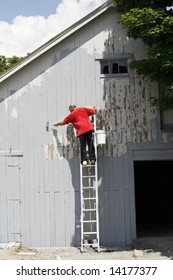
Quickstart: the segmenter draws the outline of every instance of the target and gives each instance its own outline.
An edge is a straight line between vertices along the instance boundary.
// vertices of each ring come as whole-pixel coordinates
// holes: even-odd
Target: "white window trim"
[[[100,74],[100,78],[104,79],[105,78],[111,78],[118,77],[116,78],[121,77],[119,78],[125,77],[129,77],[129,75],[130,77],[129,72],[125,73],[116,73],[104,74]]]

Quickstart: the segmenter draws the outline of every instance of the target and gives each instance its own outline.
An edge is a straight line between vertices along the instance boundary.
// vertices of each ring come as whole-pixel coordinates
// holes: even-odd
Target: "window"
[[[101,74],[115,74],[128,73],[127,63],[127,59],[123,59],[125,58],[121,59],[106,59],[100,60],[101,70]]]
[[[133,58],[133,54],[131,53],[123,53],[117,52],[119,53],[103,53],[103,56],[98,57],[94,60],[99,61],[100,65],[100,70],[101,78],[107,78],[123,76],[128,77],[130,73],[128,68],[128,64]]]

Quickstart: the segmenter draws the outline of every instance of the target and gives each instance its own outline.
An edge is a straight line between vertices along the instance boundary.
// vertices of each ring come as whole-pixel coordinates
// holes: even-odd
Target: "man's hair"
[[[76,108],[76,105],[69,105],[69,109],[73,109]]]

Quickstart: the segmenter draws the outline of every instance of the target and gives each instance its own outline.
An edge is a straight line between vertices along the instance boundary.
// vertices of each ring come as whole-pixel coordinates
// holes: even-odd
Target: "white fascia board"
[[[30,54],[22,61],[12,68],[8,70],[3,74],[0,77],[0,83],[30,63],[38,57],[56,45],[61,42],[69,36],[74,33],[81,28],[107,10],[112,7],[115,7],[115,3],[109,0],[83,18],[54,37],[37,49]]]
[[[116,52],[118,53],[106,53],[102,55],[95,58],[96,61],[106,60],[121,59],[125,58],[126,59],[131,59],[133,58],[133,54],[131,53],[120,53]]]

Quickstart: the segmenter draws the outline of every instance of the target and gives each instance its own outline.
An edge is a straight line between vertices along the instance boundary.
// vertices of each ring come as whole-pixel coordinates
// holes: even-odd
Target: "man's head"
[[[76,105],[69,105],[69,111],[72,112],[73,112],[76,107]]]

